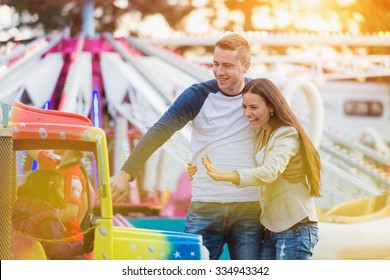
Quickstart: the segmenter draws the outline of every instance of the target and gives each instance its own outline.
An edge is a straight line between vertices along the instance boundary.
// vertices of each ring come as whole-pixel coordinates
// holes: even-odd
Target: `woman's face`
[[[248,120],[252,128],[261,128],[265,129],[270,128],[269,119],[270,121],[270,113],[274,111],[273,108],[269,107],[264,100],[260,95],[253,93],[250,92],[243,94],[243,102],[242,100],[243,108],[243,112],[245,116]]]

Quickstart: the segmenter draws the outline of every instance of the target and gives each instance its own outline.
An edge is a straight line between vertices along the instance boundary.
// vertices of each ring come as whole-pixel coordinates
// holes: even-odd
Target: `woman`
[[[18,188],[17,194],[18,198],[12,208],[12,225],[15,233],[35,239],[41,242],[48,259],[70,259],[79,258],[84,255],[82,241],[72,242],[63,242],[62,235],[65,229],[59,218],[58,209],[62,206],[64,199],[64,182],[62,176],[54,170],[39,169],[30,173],[27,178],[25,183]]]
[[[318,153],[281,93],[275,85],[267,79],[262,78],[250,81],[243,90],[243,111],[251,126],[258,131],[258,137],[255,149],[255,157],[258,167],[251,169],[242,169],[230,171],[221,171],[214,165],[208,155],[201,160],[206,168],[209,176],[218,181],[226,181],[236,184],[239,188],[258,184],[261,188],[261,199],[262,213],[259,219],[266,229],[262,251],[262,259],[310,259],[314,247],[318,241],[318,219],[313,197],[320,196],[320,158]],[[292,157],[299,153],[302,155],[305,176],[301,181],[294,183],[290,182],[281,176]]]

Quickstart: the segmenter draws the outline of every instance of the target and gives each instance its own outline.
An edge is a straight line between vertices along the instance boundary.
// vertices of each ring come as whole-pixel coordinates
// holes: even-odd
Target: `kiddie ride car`
[[[113,226],[113,208],[111,196],[109,167],[106,136],[102,129],[94,127],[90,119],[81,115],[61,111],[37,109],[14,101],[9,126],[12,130],[13,149],[17,152],[36,150],[45,150],[68,149],[84,151],[93,154],[96,160],[96,186],[99,191],[100,207],[100,214],[92,226],[94,234],[93,259],[101,259],[105,260],[114,259],[128,260],[133,259],[143,260],[147,259],[162,260],[185,260],[208,259],[208,251],[202,244],[201,236],[197,235],[176,232],[151,230],[136,228]],[[24,253],[17,249],[10,254],[14,259],[21,258],[45,258],[44,252],[40,243],[34,240],[24,240]],[[20,237],[13,237],[19,240],[15,246],[15,241],[12,247],[16,247],[21,244]],[[31,245],[26,246],[26,242]]]

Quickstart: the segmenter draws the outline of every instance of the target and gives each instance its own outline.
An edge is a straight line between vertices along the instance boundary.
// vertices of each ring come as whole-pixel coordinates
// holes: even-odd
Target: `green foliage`
[[[214,21],[217,17],[218,10],[223,6],[232,11],[240,11],[246,16],[241,30],[255,30],[252,22],[253,10],[257,7],[269,7],[272,16],[276,16],[275,11],[278,6],[293,10],[298,13],[311,12],[317,13],[326,20],[326,15],[336,11],[343,24],[342,28],[344,32],[349,32],[348,21],[358,14],[360,18],[360,31],[365,32],[389,31],[390,21],[390,14],[383,11],[390,11],[390,0],[356,0],[347,6],[340,6],[341,1],[333,0],[319,1],[314,5],[309,5],[302,1],[270,0],[226,0],[214,1],[210,0],[206,6],[211,12],[208,19],[212,28]],[[97,33],[108,32],[113,33],[118,28],[116,19],[126,14],[138,15],[141,20],[149,15],[160,14],[165,18],[167,22],[174,30],[183,31],[183,22],[188,14],[196,8],[191,5],[193,1],[153,0],[129,0],[127,5],[120,7],[114,4],[115,0],[94,0],[95,9],[101,11],[95,15],[96,29]],[[3,0],[2,3],[12,7],[20,14],[26,11],[30,14],[39,16],[27,21],[21,19],[17,27],[25,25],[33,28],[42,24],[46,33],[69,25],[72,35],[80,32],[82,23],[82,0]],[[235,23],[227,20],[224,30],[234,30]],[[286,28],[293,31],[306,31],[296,29],[292,24]]]
[[[42,24],[46,33],[69,25],[72,34],[76,34],[81,31],[82,19],[82,0],[59,0],[55,1],[47,0],[5,0],[4,4],[15,8],[16,12],[20,14],[27,11],[31,15],[37,14],[39,17],[35,21],[25,22],[20,22],[19,26],[24,25],[35,27],[39,24]],[[149,15],[158,14],[163,15],[170,26],[175,29],[180,28],[181,20],[194,9],[191,5],[169,4],[169,1],[153,0],[130,0],[128,6],[124,8],[117,7],[112,0],[94,0],[95,9],[102,11],[99,16],[95,16],[96,28],[96,32],[114,32],[117,28],[117,24],[116,19],[125,14],[131,12],[139,12],[141,19]]]

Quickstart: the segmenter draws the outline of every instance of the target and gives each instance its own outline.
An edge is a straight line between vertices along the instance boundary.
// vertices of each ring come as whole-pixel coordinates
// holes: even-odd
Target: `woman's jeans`
[[[318,227],[317,223],[299,223],[289,229],[279,233],[270,231],[266,229],[265,232],[263,247],[262,248],[261,259],[266,260],[307,260],[311,258],[314,247],[318,241]]]
[[[223,251],[224,244],[227,243],[230,256],[232,260],[256,260],[260,259],[262,241],[264,229],[259,220],[261,211],[259,201],[253,202],[216,203],[212,202],[192,202],[188,211],[185,229],[186,233],[198,234],[202,236],[204,246],[208,249],[211,260],[219,259]]]

